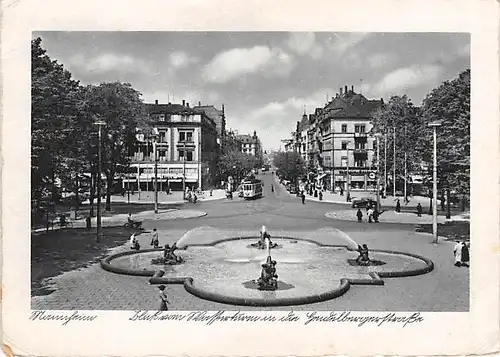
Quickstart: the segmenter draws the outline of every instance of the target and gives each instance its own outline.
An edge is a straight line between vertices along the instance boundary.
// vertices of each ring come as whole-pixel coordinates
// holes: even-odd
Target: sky
[[[213,105],[220,109],[224,103],[226,111],[226,127],[245,133],[257,132],[265,150],[279,149],[281,139],[287,139],[304,112],[311,113],[318,107],[323,107],[327,101],[346,85],[370,99],[388,99],[393,95],[407,95],[418,106],[430,91],[444,81],[453,79],[462,71],[470,67],[470,35],[462,33],[415,33],[287,32],[34,32],[32,37],[40,37],[48,55],[62,64],[84,85],[115,81],[128,82],[141,93],[144,101],[150,103],[156,100],[162,103],[187,101],[191,105]]]

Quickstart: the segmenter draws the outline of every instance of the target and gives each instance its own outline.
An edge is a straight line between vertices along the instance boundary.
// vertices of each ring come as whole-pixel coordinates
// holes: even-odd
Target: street
[[[263,198],[247,201],[235,195],[233,200],[225,199],[194,204],[186,204],[180,209],[199,210],[207,213],[203,217],[169,220],[144,219],[143,225],[149,231],[156,227],[159,233],[160,245],[176,242],[184,233],[195,228],[214,228],[238,235],[238,230],[253,231],[257,237],[261,226],[265,225],[270,234],[301,238],[303,234],[327,227],[333,227],[347,234],[359,244],[366,244],[372,249],[392,250],[422,255],[435,263],[435,269],[430,273],[414,277],[385,279],[385,286],[354,286],[344,295],[336,299],[314,304],[294,306],[293,310],[331,310],[452,311],[469,311],[469,272],[467,268],[458,268],[453,265],[453,243],[442,240],[438,245],[431,244],[431,235],[415,233],[414,225],[393,223],[371,224],[337,220],[326,217],[324,213],[346,209],[346,205],[321,203],[308,201],[303,205],[300,198],[290,195],[271,173],[259,176],[264,182]],[[157,305],[157,287],[149,284],[147,278],[114,274],[103,270],[98,263],[68,272],[46,282],[54,292],[48,295],[32,297],[32,309],[109,309],[124,310],[155,309]],[[237,306],[226,305],[200,299],[188,293],[182,285],[167,285],[171,310],[239,310]],[[150,233],[138,235],[141,246],[147,249],[149,245]],[[113,253],[130,250],[126,244],[109,251]],[[267,310],[289,310],[290,307],[274,307]],[[244,308],[250,310],[263,308]],[[270,190],[274,184],[274,193]]]

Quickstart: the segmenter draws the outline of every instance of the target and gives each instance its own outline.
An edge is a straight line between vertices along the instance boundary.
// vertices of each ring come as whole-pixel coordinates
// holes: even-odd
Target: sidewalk
[[[379,223],[395,223],[418,224],[431,224],[433,219],[432,215],[424,214],[420,217],[415,213],[407,212],[402,212],[398,213],[391,210],[383,212],[379,217]],[[349,210],[343,210],[333,211],[325,213],[326,217],[340,220],[357,221],[356,213],[358,209],[351,209]],[[437,221],[439,224],[456,221],[470,221],[470,214],[464,214],[453,216],[449,219],[446,219],[445,216],[437,216]],[[368,222],[368,217],[365,209],[360,209],[363,213],[363,222]]]
[[[420,203],[424,208],[429,206],[429,197],[417,196],[409,197],[409,203],[407,204],[404,203],[404,197],[396,197],[390,196],[385,198],[381,198],[380,201],[382,206],[393,206],[395,207],[397,199],[399,198],[401,205],[403,209],[406,207],[416,208],[417,204]],[[310,196],[306,193],[306,200],[316,201],[320,202],[342,204],[351,205],[352,202],[346,202],[347,193],[345,191],[343,197],[338,193],[332,193],[328,191],[323,191],[323,199],[321,202],[318,197]],[[351,201],[355,199],[364,198],[370,198],[376,201],[377,195],[373,192],[364,192],[351,191]]]
[[[146,220],[168,220],[192,218],[205,216],[207,212],[189,209],[185,210],[173,209],[162,209],[164,210],[159,210],[157,214],[152,210],[145,211],[134,213],[132,216],[133,220],[143,221]],[[128,214],[124,213],[120,214],[112,214],[108,216],[101,216],[101,223],[103,227],[110,226],[124,225],[128,220]],[[70,221],[73,223],[73,228],[86,228],[86,222],[85,218],[78,218],[80,219]],[[40,228],[34,229],[33,228],[32,233],[39,233],[47,231],[45,226]],[[95,228],[97,224],[97,217],[91,218],[92,227]],[[56,225],[48,230],[62,229],[57,225]]]
[[[183,203],[188,201],[183,200],[183,193],[180,191],[174,191],[169,195],[164,192],[158,192],[158,204],[178,204]],[[154,192],[148,191],[141,191],[139,200],[139,193],[130,194],[130,203],[137,204],[150,204],[154,203]],[[218,200],[225,198],[225,191],[221,189],[217,189],[212,191],[212,196],[210,196],[210,191],[203,191],[202,195],[198,196],[198,201],[202,202]],[[111,196],[111,201],[117,203],[129,203],[129,197],[126,193],[124,196],[119,195],[115,195]],[[87,200],[83,203],[89,203]]]

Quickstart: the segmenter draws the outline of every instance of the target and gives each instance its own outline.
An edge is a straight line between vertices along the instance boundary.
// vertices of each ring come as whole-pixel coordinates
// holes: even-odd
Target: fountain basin
[[[370,251],[370,258],[386,263],[378,266],[351,266],[347,260],[357,258],[357,253],[342,246],[327,246],[295,238],[276,237],[272,239],[283,248],[271,250],[272,258],[277,261],[278,280],[288,288],[271,291],[263,291],[249,287],[249,283],[259,277],[261,264],[266,260],[266,252],[248,247],[257,237],[220,241],[210,245],[191,246],[175,253],[183,258],[184,263],[172,266],[151,265],[151,259],[161,254],[160,250],[154,250],[126,252],[107,258],[102,265],[104,269],[123,274],[128,272],[132,275],[152,276],[156,270],[161,269],[165,272],[161,278],[152,278],[151,283],[182,283],[189,292],[204,299],[237,305],[263,306],[294,305],[327,300],[341,295],[349,289],[350,284],[384,284],[380,278],[406,276],[422,274],[432,270],[433,264],[425,258],[406,253],[385,251]]]

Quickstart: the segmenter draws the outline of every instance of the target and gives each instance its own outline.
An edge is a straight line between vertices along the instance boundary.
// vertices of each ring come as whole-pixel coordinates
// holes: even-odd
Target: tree
[[[49,57],[41,46],[42,38],[37,38],[31,41],[31,53],[32,57],[31,70],[31,102],[32,160],[31,164],[32,198],[36,204],[44,203],[52,205],[57,201],[60,188],[59,179],[66,174],[74,156],[73,147],[69,145],[78,116],[78,102],[80,98],[81,88],[78,81],[72,79],[70,73],[61,65]]]
[[[423,159],[429,163],[432,163],[433,140],[432,128],[427,128],[428,123],[438,121],[442,124],[437,130],[437,142],[438,162],[441,182],[445,183],[442,188],[449,188],[459,194],[470,195],[470,68],[460,73],[458,77],[451,81],[446,81],[429,93],[423,101],[422,116],[426,129],[420,140],[418,147],[422,152]]]
[[[126,172],[129,166],[129,157],[135,142],[135,134],[136,128],[148,128],[148,119],[144,104],[141,98],[141,94],[128,83],[113,82],[111,83],[103,83],[98,86],[89,85],[85,89],[84,107],[88,117],[95,121],[99,120],[105,123],[102,129],[102,164],[103,172],[106,178],[106,211],[111,209],[111,198],[113,184],[116,174]],[[95,161],[89,165],[95,168]]]
[[[285,179],[290,181],[296,183],[298,179],[304,176],[306,172],[306,168],[305,163],[300,154],[294,151],[289,152],[277,152],[273,159],[273,164],[277,169],[277,174]]]
[[[255,156],[249,154],[243,153],[236,149],[231,150],[227,150],[223,153],[218,162],[217,166],[218,176],[220,180],[227,180],[227,176],[231,176],[236,179],[241,179],[249,172],[256,167],[257,160]]]
[[[420,112],[419,108],[415,107],[409,98],[405,95],[402,96],[394,96],[384,105],[379,107],[374,111],[372,122],[373,126],[372,130],[372,134],[385,134],[387,138],[387,167],[388,173],[392,173],[394,168],[394,128],[396,131],[396,175],[404,178],[404,158],[406,152],[407,173],[416,173],[420,171],[421,155],[417,144],[424,129],[424,124],[420,116]],[[380,167],[384,167],[385,163],[384,152],[385,154],[385,139],[379,138],[380,160]],[[395,182],[394,177],[392,182]]]

